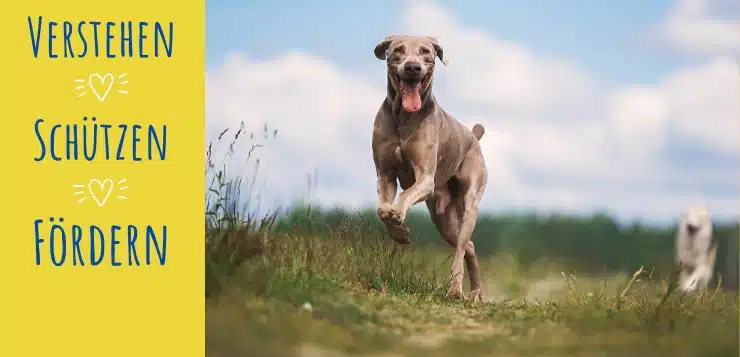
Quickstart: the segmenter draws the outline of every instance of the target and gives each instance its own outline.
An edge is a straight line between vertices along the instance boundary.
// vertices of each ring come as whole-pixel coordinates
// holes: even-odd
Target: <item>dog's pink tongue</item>
[[[421,100],[419,91],[422,83],[408,84],[402,84],[403,88],[402,95],[402,105],[405,111],[410,112],[418,112],[421,108]]]

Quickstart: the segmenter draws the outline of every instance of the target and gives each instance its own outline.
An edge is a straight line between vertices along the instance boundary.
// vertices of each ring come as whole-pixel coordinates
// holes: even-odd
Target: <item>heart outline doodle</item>
[[[114,184],[112,179],[107,178],[101,182],[101,181],[97,179],[91,179],[88,184],[88,190],[91,196],[96,203],[101,207],[106,203],[112,192]],[[102,200],[97,196],[93,190],[93,183],[97,183],[100,189],[105,195]],[[105,187],[110,185],[106,193]]]
[[[92,91],[99,100],[100,101],[104,101],[107,96],[110,92],[113,86],[114,82],[114,77],[112,73],[107,73],[102,76],[96,73],[94,73],[89,76],[88,80],[88,84]],[[95,84],[93,82],[93,78],[98,78],[102,86],[105,86],[106,80],[107,78],[109,81],[109,83],[103,94],[101,95],[96,88]]]

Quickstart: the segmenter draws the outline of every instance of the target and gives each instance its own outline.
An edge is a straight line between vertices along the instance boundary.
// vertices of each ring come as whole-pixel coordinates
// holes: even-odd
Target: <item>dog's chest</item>
[[[415,182],[416,178],[411,160],[409,158],[410,155],[401,142],[393,150],[393,157],[395,161],[395,165],[399,183],[404,190],[412,186]],[[452,176],[455,170],[452,168],[455,164],[447,157],[443,153],[438,151],[435,158],[437,162],[436,167],[433,174],[435,178],[436,183],[446,182],[449,177]]]
[[[402,188],[405,190],[412,186],[415,182],[415,177],[411,163],[406,157],[403,152],[399,144],[394,151],[394,156],[397,161],[397,173],[399,182]]]
[[[436,148],[436,152],[432,153],[426,153],[426,155],[433,155],[436,163],[433,173],[436,183],[445,183],[450,177],[454,175],[461,163],[463,156],[463,149],[461,143],[455,141],[443,140],[449,138],[438,138],[441,139]],[[393,149],[393,157],[401,186],[405,189],[411,186],[415,181],[414,169],[411,161],[411,157],[418,157],[424,155],[412,155],[411,151],[415,147],[407,145],[410,139],[399,139]]]

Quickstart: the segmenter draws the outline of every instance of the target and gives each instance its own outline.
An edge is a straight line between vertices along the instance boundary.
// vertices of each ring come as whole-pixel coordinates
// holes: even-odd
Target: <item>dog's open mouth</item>
[[[420,79],[401,79],[397,74],[395,77],[398,89],[402,97],[402,106],[405,111],[414,113],[421,109],[421,93],[428,87],[431,77],[431,73],[430,73]]]

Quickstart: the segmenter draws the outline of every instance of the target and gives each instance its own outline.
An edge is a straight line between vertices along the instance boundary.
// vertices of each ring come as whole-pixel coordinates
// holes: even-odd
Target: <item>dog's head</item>
[[[693,207],[687,210],[685,214],[685,220],[686,228],[689,234],[693,235],[701,229],[706,226],[711,224],[708,211],[704,207],[698,206],[697,207]]]
[[[387,61],[387,73],[390,84],[395,91],[402,96],[402,105],[404,110],[408,112],[418,112],[421,108],[422,100],[430,90],[435,66],[435,58],[438,57],[444,64],[443,50],[436,38],[428,36],[388,36],[374,48],[376,58]]]

